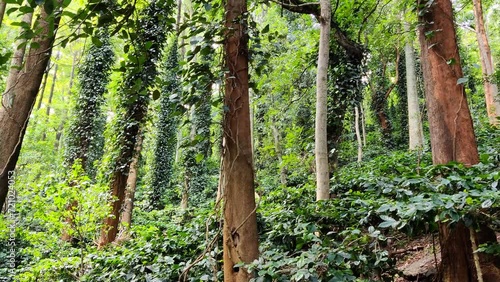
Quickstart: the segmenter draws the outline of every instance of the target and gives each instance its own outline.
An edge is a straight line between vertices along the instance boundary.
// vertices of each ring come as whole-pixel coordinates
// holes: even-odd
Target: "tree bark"
[[[420,20],[423,24],[419,28],[419,38],[421,46],[422,66],[424,76],[433,161],[434,164],[445,164],[451,161],[457,161],[469,166],[478,163],[479,159],[473,126],[463,85],[457,84],[457,80],[463,76],[459,56],[453,17],[452,5],[450,0],[437,0],[419,12]],[[440,272],[443,282],[468,281],[477,281],[469,233],[469,229],[461,221],[451,226],[445,223],[439,223],[440,242],[442,262]],[[496,275],[484,270],[493,264],[489,262],[481,265],[484,275]],[[485,226],[481,226],[481,231],[489,234],[494,232]],[[498,266],[493,265],[494,272],[498,273]],[[493,281],[500,281],[500,276],[495,276]]]
[[[360,102],[359,108],[360,107],[361,120],[362,130],[363,147],[366,147],[366,131],[365,120],[365,116],[363,106]]]
[[[0,0],[0,26],[1,28],[2,24],[6,8],[6,2],[4,0]]]
[[[358,155],[357,162],[360,163],[361,163],[362,159],[362,146],[363,148],[362,140],[360,132],[359,119],[359,113],[358,106],[355,106],[355,130],[357,139]]]
[[[39,95],[38,102],[36,110],[38,110],[41,108],[43,100],[45,90],[49,74],[50,70],[50,60],[47,65],[47,67],[43,75],[43,81],[40,88],[39,89]]]
[[[130,165],[130,169],[129,174],[127,180],[127,187],[126,191],[123,211],[121,217],[121,223],[122,233],[120,237],[123,239],[127,237],[130,230],[131,225],[132,215],[134,205],[135,193],[137,184],[138,168],[138,164],[140,159],[142,147],[143,140],[144,136],[140,133],[139,134],[134,154],[134,156]]]
[[[34,105],[40,84],[51,53],[56,31],[59,23],[61,13],[57,7],[55,16],[48,14],[42,6],[38,25],[40,32],[32,41],[39,44],[39,48],[30,48],[29,52],[24,65],[24,70],[19,73],[16,84],[12,89],[13,96],[4,95],[4,99],[11,99],[11,103],[3,100],[0,110],[0,206],[3,206],[8,190],[8,172],[14,170],[16,165],[31,111]],[[57,1],[57,6],[60,6],[60,1]]]
[[[415,150],[423,148],[423,133],[422,120],[421,120],[417,86],[417,79],[415,67],[415,62],[413,45],[411,39],[408,39],[405,45],[406,80],[407,88],[408,117],[409,135],[409,150]],[[409,24],[405,22],[405,32],[410,32]]]
[[[478,42],[483,75],[485,97],[488,117],[491,125],[499,125],[500,121],[498,119],[500,116],[500,97],[498,93],[498,85],[492,82],[492,76],[494,73],[494,66],[491,51],[485,26],[481,0],[473,0],[473,7],[475,18],[475,22],[476,34]]]
[[[253,277],[245,269],[233,267],[240,262],[249,263],[258,258],[258,240],[256,216],[256,208],[254,188],[254,175],[252,149],[250,112],[249,97],[247,11],[247,5],[245,0],[228,0],[225,9],[225,25],[227,29],[224,43],[227,71],[225,82],[225,89],[224,108],[223,135],[225,146],[223,153],[222,189],[224,221],[223,238],[224,282],[231,282],[248,281]]]
[[[130,167],[138,139],[139,129],[143,126],[147,113],[150,97],[150,93],[146,89],[153,84],[158,72],[156,63],[159,59],[166,39],[167,17],[164,13],[171,8],[168,3],[153,0],[143,11],[137,29],[139,30],[135,44],[135,56],[145,56],[144,62],[129,62],[136,68],[127,74],[122,85],[123,96],[120,102],[121,116],[117,123],[117,139],[114,144],[117,153],[112,165],[113,172],[110,177],[110,191],[113,198],[111,202],[111,215],[106,217],[99,241],[99,248],[114,241],[117,234],[120,214],[124,199]],[[141,87],[135,87],[135,91],[131,91],[140,79]],[[150,43],[148,47],[145,43]]]
[[[316,86],[316,109],[315,132],[315,148],[316,170],[316,180],[317,184],[316,193],[316,200],[324,200],[330,198],[328,155],[327,140],[327,96],[328,90],[327,79],[329,56],[330,20],[331,22],[331,5],[329,0],[320,0],[320,7],[321,12],[320,21],[320,36],[318,60],[318,66]]]
[[[8,76],[6,84],[6,89],[4,95],[3,93],[2,101],[7,108],[12,107],[12,103],[15,95],[14,90],[19,78],[19,74],[23,68],[23,64],[25,55],[27,39],[22,37],[23,29],[21,31],[21,37],[16,41],[15,45],[17,49],[15,51],[12,58]],[[28,13],[23,15],[22,20],[27,26],[31,27],[33,15],[33,13]]]

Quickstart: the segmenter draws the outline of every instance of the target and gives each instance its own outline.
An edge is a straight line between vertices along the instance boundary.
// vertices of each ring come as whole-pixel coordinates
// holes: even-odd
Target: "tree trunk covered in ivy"
[[[168,198],[168,202],[179,202],[178,196],[174,193],[172,185],[177,139],[177,130],[179,119],[177,111],[180,104],[181,91],[179,80],[177,73],[179,69],[178,62],[178,46],[175,42],[170,48],[168,56],[165,64],[165,71],[162,75],[162,93],[160,99],[160,111],[158,119],[157,131],[152,172],[152,194],[150,198],[150,203],[153,209],[164,209],[164,197]]]
[[[494,66],[491,51],[484,21],[482,4],[481,0],[473,0],[473,9],[475,17],[475,24],[476,34],[478,42],[484,83],[484,88],[487,112],[489,118],[490,124],[497,125],[499,124],[500,112],[500,96],[498,92],[498,85],[492,81],[492,76],[494,73]]]
[[[224,145],[223,154],[223,166],[221,180],[223,195],[223,213],[224,217],[223,238],[224,281],[229,282],[249,281],[252,277],[246,270],[234,266],[240,262],[249,263],[258,258],[258,240],[255,197],[250,115],[249,94],[248,56],[247,5],[245,0],[228,0],[225,7],[225,22],[226,30],[224,46],[227,71],[225,81],[225,86],[223,132]]]
[[[338,161],[339,145],[341,141],[344,125],[343,121],[347,110],[361,101],[362,97],[361,92],[361,76],[362,70],[361,68],[363,56],[356,56],[345,51],[337,46],[330,47],[329,70],[329,81],[328,114],[327,132],[329,157],[330,173],[333,173],[338,167]]]
[[[149,87],[153,84],[157,74],[156,64],[161,54],[166,37],[167,27],[171,3],[160,1],[152,1],[141,14],[137,26],[137,36],[132,44],[135,48],[126,66],[127,70],[121,89],[121,94],[116,122],[114,128],[117,135],[113,143],[113,158],[110,178],[111,204],[111,214],[106,218],[99,242],[99,247],[114,241],[117,235],[120,212],[124,199],[128,175],[140,128],[144,123],[150,98]]]
[[[204,55],[196,62],[194,67],[203,75],[198,76],[192,88],[197,89],[195,94],[196,100],[192,106],[191,119],[191,131],[189,141],[191,144],[184,152],[183,164],[185,172],[185,178],[182,202],[182,207],[186,208],[190,203],[196,205],[211,195],[204,195],[212,187],[208,187],[208,171],[207,162],[210,155],[211,144],[210,139],[211,111],[211,95],[213,79],[209,63],[213,60],[211,55]]]
[[[105,118],[102,108],[104,98],[110,78],[111,69],[114,62],[114,55],[107,30],[104,28],[98,32],[98,38],[103,45],[98,46],[93,44],[86,52],[83,62],[79,68],[78,75],[79,87],[75,107],[73,110],[66,141],[67,145],[65,160],[66,165],[70,168],[77,159],[81,160],[82,169],[91,177],[95,175],[95,170],[93,166],[93,162],[101,158],[103,145],[103,135]]]
[[[419,13],[422,24],[419,29],[419,37],[421,46],[422,66],[424,76],[433,161],[434,164],[445,164],[451,161],[457,161],[468,166],[477,164],[479,160],[473,125],[466,98],[463,84],[456,83],[463,76],[458,49],[454,24],[451,0],[438,0],[421,6]],[[481,270],[476,269],[473,257],[473,251],[469,230],[463,221],[451,225],[442,221],[439,225],[439,230],[442,262],[440,272],[443,281],[447,282],[464,281],[500,281],[500,276],[498,270],[498,260],[494,261],[484,255],[480,255],[480,262]],[[489,241],[495,244],[496,240],[495,234],[487,226],[481,225],[479,233],[483,235],[478,240],[477,245]],[[477,274],[482,272],[483,277],[477,277]]]
[[[391,148],[394,146],[394,141],[392,137],[393,130],[393,126],[389,118],[388,111],[388,98],[394,86],[390,82],[386,76],[387,62],[382,61],[377,69],[371,78],[370,82],[372,90],[372,102],[371,106],[373,111],[380,126],[381,131],[382,135],[382,140],[385,146]]]
[[[408,141],[409,137],[408,126],[409,119],[408,118],[408,106],[406,71],[406,62],[400,59],[397,66],[398,70],[398,75],[400,79],[398,79],[396,84],[397,102],[395,106],[395,113],[394,118],[396,122],[397,120],[396,128],[397,136],[396,144],[398,144],[398,148],[404,149],[408,148]]]
[[[14,171],[19,155],[31,112],[34,106],[43,75],[49,60],[51,53],[56,31],[59,24],[61,13],[60,5],[62,3],[56,0],[53,14],[48,12],[42,7],[39,17],[35,23],[38,27],[39,32],[32,41],[32,45],[37,42],[38,48],[30,48],[24,64],[24,69],[19,73],[15,85],[12,89],[12,95],[4,95],[0,112],[0,206],[3,206],[6,197],[8,192],[8,173]]]

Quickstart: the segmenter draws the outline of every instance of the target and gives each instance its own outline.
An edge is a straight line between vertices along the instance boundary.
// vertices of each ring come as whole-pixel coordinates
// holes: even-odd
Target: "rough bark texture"
[[[417,79],[415,66],[415,62],[414,51],[411,39],[408,39],[405,46],[406,79],[407,93],[408,113],[409,149],[411,150],[415,150],[423,147],[423,130],[419,104],[418,94],[417,87]],[[405,23],[405,31],[409,33],[409,24]]]
[[[316,192],[316,200],[322,200],[329,199],[329,174],[328,159],[327,136],[327,102],[328,86],[327,82],[329,55],[330,22],[331,18],[331,5],[329,0],[320,0],[321,11],[320,22],[320,36],[317,72],[316,91],[316,109],[315,132],[315,148],[316,170],[316,181],[317,185]]]
[[[224,205],[223,211],[224,215],[223,240],[224,282],[240,281],[248,281],[252,277],[245,269],[235,268],[234,265],[241,262],[249,263],[258,258],[258,239],[256,217],[256,209],[254,189],[254,177],[251,132],[248,77],[248,40],[246,18],[246,0],[228,0],[226,6],[226,27],[228,31],[225,36],[225,49],[227,70],[225,86],[223,133],[225,147],[223,151],[222,189]]]
[[[127,187],[126,191],[123,211],[121,217],[121,224],[123,234],[125,237],[130,229],[132,219],[132,215],[134,204],[135,193],[137,184],[137,174],[138,165],[140,158],[142,148],[143,136],[142,134],[139,134],[135,150],[133,159],[130,165],[130,169],[127,181]]]
[[[40,32],[33,41],[39,43],[39,48],[35,49],[30,49],[25,62],[25,68],[19,73],[17,81],[12,89],[13,97],[8,101],[2,100],[2,105],[0,109],[0,206],[3,206],[8,190],[8,172],[14,170],[16,165],[31,111],[35,102],[44,72],[50,57],[56,29],[60,19],[60,13],[59,9],[55,9],[57,12],[55,18],[47,14],[42,7],[40,17],[37,22]]]
[[[500,97],[498,94],[498,86],[490,81],[494,71],[494,66],[490,47],[483,17],[482,5],[481,0],[472,0],[473,4],[475,19],[475,25],[480,54],[482,69],[484,78],[484,88],[487,111],[490,122],[490,124],[497,125],[499,124],[500,110]]]
[[[131,59],[130,64],[134,64],[134,71],[129,72],[125,77],[121,89],[123,95],[120,101],[120,117],[117,121],[116,126],[117,139],[113,145],[117,152],[112,164],[112,172],[110,178],[110,191],[113,198],[111,205],[112,212],[105,220],[99,243],[100,247],[112,242],[116,238],[120,214],[125,195],[128,175],[139,135],[139,130],[145,120],[150,99],[150,94],[147,90],[153,83],[157,75],[156,63],[159,59],[165,42],[168,25],[166,13],[170,10],[169,4],[161,1],[152,1],[143,11],[137,27],[139,31],[134,43],[136,56],[144,56],[146,60],[135,62]],[[140,81],[140,87],[136,87]]]
[[[450,0],[438,0],[421,12],[420,21],[424,23],[419,29],[423,72],[424,76],[433,160],[433,164],[444,164],[452,161],[456,161],[469,165],[478,164],[478,154],[472,122],[463,86],[456,81],[463,76],[458,51],[453,18],[453,12]],[[466,281],[477,281],[469,232],[461,221],[451,226],[442,222],[439,227],[442,262],[440,273],[443,281],[447,282]],[[495,281],[500,281],[500,276],[495,276],[498,271],[497,267],[489,262],[481,264],[484,276],[493,275]],[[481,232],[495,236],[487,227],[481,226]],[[491,267],[495,271],[485,271]]]
[[[2,0],[0,2],[0,26],[1,28],[2,24],[6,8],[6,2]]]
[[[10,102],[11,102],[15,95],[13,90],[17,83],[19,78],[19,74],[21,71],[23,64],[25,55],[27,39],[21,37],[16,41],[15,45],[17,48],[14,53],[11,61],[11,65],[9,70],[9,74],[7,79],[5,92],[2,98],[5,103],[8,103],[7,107],[11,106]],[[22,16],[22,22],[26,23],[30,28],[32,23],[33,13],[28,13]]]

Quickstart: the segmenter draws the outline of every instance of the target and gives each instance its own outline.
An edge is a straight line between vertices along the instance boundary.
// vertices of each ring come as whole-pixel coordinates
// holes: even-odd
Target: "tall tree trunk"
[[[159,59],[165,42],[168,16],[165,14],[171,9],[170,4],[162,1],[152,1],[143,11],[137,29],[139,30],[135,44],[135,57],[144,56],[145,60],[141,62],[131,61],[135,70],[127,74],[122,85],[123,96],[121,97],[120,106],[121,111],[117,125],[117,140],[115,144],[117,153],[112,165],[113,172],[110,177],[110,191],[113,198],[111,205],[111,215],[106,217],[99,241],[99,246],[101,247],[115,240],[117,234],[120,214],[125,195],[128,175],[134,152],[137,143],[139,130],[146,118],[150,95],[147,91],[141,91],[151,86],[157,75],[156,63]],[[139,79],[141,87],[136,87]],[[135,88],[135,91],[129,90]]]
[[[411,39],[408,39],[405,45],[406,80],[407,92],[409,138],[409,150],[416,150],[423,147],[423,133],[422,120],[421,120],[417,86],[417,79],[413,45]],[[409,24],[405,22],[405,31],[410,32]]]
[[[40,32],[32,41],[39,44],[38,49],[30,48],[24,66],[24,70],[18,74],[17,82],[12,89],[12,95],[4,95],[3,103],[0,111],[0,206],[3,206],[8,190],[8,172],[14,170],[16,165],[31,111],[34,105],[40,84],[52,50],[52,46],[61,15],[59,8],[56,7],[56,16],[48,14],[42,6],[38,25]],[[60,6],[61,2],[57,0],[56,5]]]
[[[451,161],[457,161],[469,166],[478,163],[479,159],[473,126],[463,85],[457,84],[457,80],[463,76],[459,56],[453,17],[452,5],[450,0],[438,0],[419,13],[422,24],[419,29],[419,38],[421,46],[422,66],[424,76],[433,161],[434,164],[445,164]],[[442,262],[440,271],[444,282],[468,281],[477,281],[470,237],[469,230],[461,221],[451,226],[445,223],[439,223],[440,242]],[[487,271],[492,264],[485,260],[482,266],[483,279],[493,274],[492,280],[487,281],[500,281],[498,274],[498,265],[492,267],[493,271]],[[485,226],[481,226],[481,231],[495,239],[494,233]]]
[[[21,34],[21,38],[16,41],[15,45],[17,49],[15,51],[12,58],[8,76],[6,84],[6,90],[3,96],[2,101],[7,104],[2,105],[9,108],[12,107],[13,100],[15,96],[14,89],[18,83],[19,75],[23,67],[23,65],[27,43],[27,39],[25,39]],[[33,13],[28,13],[23,15],[22,20],[27,26],[31,27],[33,15]],[[20,32],[23,33],[24,29]]]
[[[318,60],[318,66],[316,88],[316,109],[315,132],[315,148],[316,170],[316,183],[317,181],[316,196],[316,200],[324,200],[330,198],[328,155],[327,140],[327,99],[328,87],[327,80],[329,56],[330,25],[331,17],[331,5],[329,0],[320,0],[321,13],[320,20],[320,36]]]
[[[287,183],[287,174],[286,167],[281,165],[283,161],[282,154],[281,144],[280,137],[280,133],[278,128],[274,117],[272,117],[271,123],[271,127],[274,143],[277,159],[278,157],[278,167],[282,167],[280,169],[280,181],[282,185],[286,185]]]
[[[362,140],[360,132],[359,119],[360,114],[359,113],[358,107],[356,104],[355,109],[355,130],[357,139],[358,155],[357,162],[360,163],[361,163],[362,159],[362,146],[363,148]]]
[[[1,28],[2,24],[6,8],[6,4],[5,0],[0,0],[0,26]]]
[[[359,106],[360,108],[361,121],[362,131],[363,147],[366,147],[366,131],[365,120],[365,116],[363,106],[361,102]]]
[[[222,189],[224,205],[223,211],[224,215],[223,240],[224,282],[231,282],[249,281],[252,276],[244,269],[235,268],[234,265],[242,262],[249,263],[258,258],[258,241],[254,184],[254,174],[252,150],[249,96],[247,12],[247,5],[245,0],[228,0],[225,9],[226,32],[225,37],[225,58],[228,71],[225,80],[225,89],[224,108],[229,109],[224,112],[223,131],[224,146],[223,153]]]
[[[475,25],[480,54],[480,56],[483,74],[485,98],[486,102],[487,112],[490,122],[490,124],[497,125],[499,124],[500,112],[500,97],[498,93],[498,85],[492,82],[492,76],[494,73],[494,66],[491,51],[485,26],[481,0],[473,0],[473,7],[475,18]]]
[[[126,239],[130,230],[132,218],[132,214],[134,205],[135,194],[137,183],[138,169],[138,165],[141,155],[142,145],[144,136],[140,132],[139,134],[134,154],[132,161],[130,165],[130,169],[129,174],[127,180],[127,186],[124,203],[123,211],[121,215],[121,239]]]
[[[36,110],[38,110],[41,108],[43,100],[45,90],[47,83],[48,78],[51,66],[50,65],[50,60],[47,65],[47,67],[43,75],[43,81],[40,88],[39,89],[39,95],[38,102]]]
[[[48,120],[49,118],[53,96],[54,94],[55,86],[57,79],[58,64],[56,63],[54,63],[54,72],[52,78],[51,88],[49,94],[49,96],[46,107],[46,115],[45,119]],[[47,137],[47,134],[44,130],[41,140],[44,141],[45,141]],[[56,57],[57,60],[59,57],[59,53]]]

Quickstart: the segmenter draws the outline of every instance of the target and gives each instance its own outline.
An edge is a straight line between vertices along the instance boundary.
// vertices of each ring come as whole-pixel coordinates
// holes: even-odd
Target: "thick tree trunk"
[[[52,46],[61,15],[59,9],[55,9],[57,16],[48,15],[42,7],[38,26],[40,31],[39,35],[35,37],[33,41],[39,44],[39,48],[29,50],[24,66],[24,70],[20,72],[16,81],[15,85],[12,89],[12,95],[4,95],[3,103],[0,109],[0,206],[3,206],[8,189],[8,172],[14,170],[16,165],[31,111],[34,105],[40,84],[52,50]]]
[[[145,60],[141,62],[132,61],[138,71],[127,73],[122,86],[123,95],[120,102],[121,114],[117,123],[117,140],[114,145],[117,153],[113,163],[113,172],[110,177],[110,189],[113,199],[111,203],[111,215],[105,218],[105,225],[101,232],[99,243],[99,248],[111,242],[117,237],[119,218],[125,195],[128,175],[139,135],[139,129],[143,126],[146,116],[150,99],[150,93],[146,89],[153,84],[157,74],[156,63],[160,58],[166,37],[167,19],[166,12],[171,8],[168,3],[160,1],[152,1],[143,11],[139,22],[137,38],[135,43],[136,49],[136,56],[144,56]],[[135,91],[129,91],[137,85],[137,80],[141,81],[141,87]]]
[[[316,180],[317,184],[316,193],[316,200],[324,200],[330,198],[329,187],[329,172],[328,159],[327,136],[327,96],[328,90],[327,79],[329,56],[330,23],[331,19],[331,5],[329,0],[320,0],[321,11],[320,22],[320,36],[318,60],[318,66],[316,86],[316,109],[315,132],[315,148],[316,170]]]
[[[472,0],[473,4],[475,19],[475,25],[480,54],[484,83],[484,88],[487,111],[488,116],[491,124],[498,125],[500,121],[496,118],[500,118],[500,97],[498,93],[498,88],[497,84],[493,83],[491,77],[494,73],[494,66],[490,47],[487,34],[485,27],[482,6],[481,0]]]
[[[457,45],[451,0],[436,0],[431,6],[420,12],[421,16],[420,21],[424,23],[419,29],[423,72],[424,76],[433,161],[434,164],[445,164],[451,161],[457,161],[469,165],[477,164],[479,160],[473,125],[468,106],[463,84],[457,84],[457,80],[463,76],[460,61]],[[442,262],[441,267],[441,275],[444,282],[469,281],[477,281],[471,243],[468,229],[462,221],[450,226],[445,223],[440,223],[440,241]],[[482,265],[483,278],[493,275],[495,281],[499,281],[498,268],[490,263]],[[481,232],[492,233],[486,226],[481,226]],[[486,272],[487,268],[495,270]]]
[[[362,146],[363,148],[362,140],[360,132],[359,119],[359,113],[358,106],[355,106],[355,129],[357,140],[358,155],[357,160],[358,163],[361,163],[362,159]]]
[[[145,118],[147,112],[149,97],[139,96],[134,104],[130,105],[125,116],[132,117],[134,119],[127,122],[121,130],[123,130],[122,135],[125,138],[121,144],[113,173],[111,177],[110,185],[111,195],[113,199],[111,203],[111,215],[106,218],[99,242],[99,246],[101,247],[114,241],[118,233],[118,227],[120,215],[125,196],[125,191],[127,186],[127,182],[130,166],[139,135],[139,128],[142,124]]]
[[[133,208],[134,204],[135,193],[137,184],[138,168],[138,164],[141,156],[142,144],[144,136],[140,132],[139,134],[133,159],[130,165],[130,169],[129,174],[127,180],[127,187],[126,191],[123,211],[121,215],[121,239],[126,239],[131,226]]]
[[[223,242],[224,282],[230,282],[249,281],[252,277],[245,269],[235,268],[234,265],[242,262],[249,263],[258,258],[258,240],[256,216],[256,208],[254,188],[254,176],[252,148],[248,78],[248,47],[247,18],[246,0],[228,0],[225,8],[226,12],[226,23],[225,48],[226,64],[228,71],[226,75],[224,104],[227,109],[224,114],[223,129],[225,147],[223,153],[222,189],[224,205],[223,211],[224,215]]]
[[[411,39],[408,39],[405,46],[406,79],[407,91],[408,115],[409,139],[409,150],[415,150],[423,148],[423,133],[422,120],[421,120],[419,103],[417,87],[417,79],[415,65],[414,51]],[[409,24],[405,22],[405,31],[409,33]]]
[[[6,90],[2,98],[4,102],[9,103],[3,106],[12,107],[11,103],[15,97],[14,89],[18,83],[19,75],[22,69],[27,45],[27,39],[22,37],[16,41],[15,45],[17,49],[15,51],[12,58],[9,73],[6,84]],[[33,13],[28,13],[23,15],[22,20],[27,26],[31,27],[32,23]],[[23,33],[24,29],[20,31]]]

